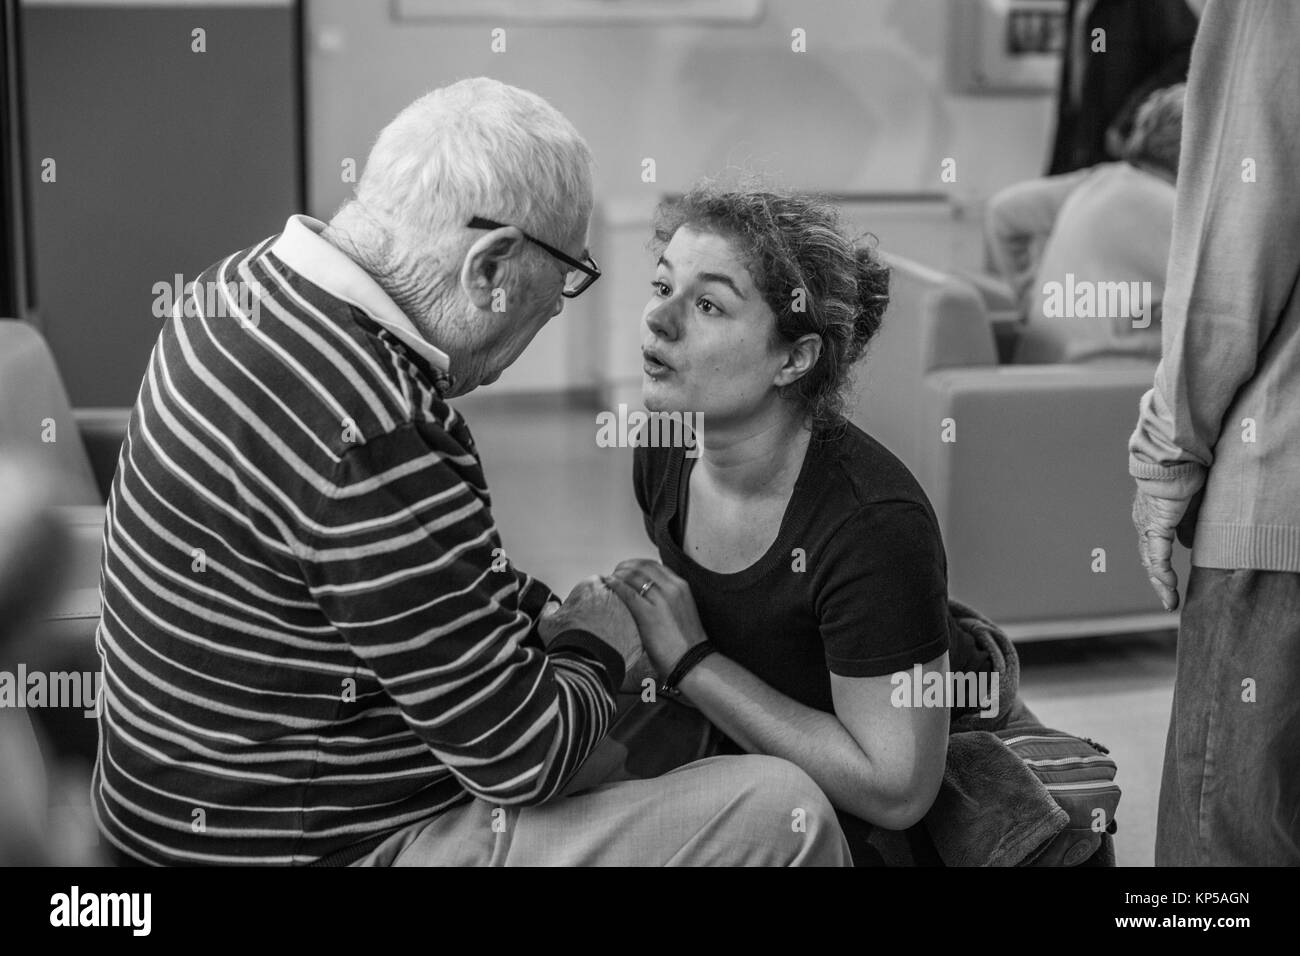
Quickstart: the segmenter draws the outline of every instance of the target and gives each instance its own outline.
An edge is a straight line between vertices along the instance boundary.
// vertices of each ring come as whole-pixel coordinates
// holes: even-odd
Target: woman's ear
[[[519,274],[526,239],[518,228],[507,226],[490,231],[475,241],[468,250],[462,265],[460,283],[473,305],[478,309],[502,311],[501,299]]]
[[[785,347],[788,351],[786,360],[778,371],[774,381],[779,388],[792,384],[813,368],[819,359],[822,347],[821,335],[809,332]]]

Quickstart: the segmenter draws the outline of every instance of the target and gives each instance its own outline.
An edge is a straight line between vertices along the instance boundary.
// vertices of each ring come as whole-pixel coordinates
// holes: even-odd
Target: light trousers
[[[402,829],[353,865],[372,866],[851,866],[850,850],[829,801],[808,775],[790,762],[774,757],[746,755],[704,758],[651,779],[609,783],[535,807],[499,807],[480,799]]]

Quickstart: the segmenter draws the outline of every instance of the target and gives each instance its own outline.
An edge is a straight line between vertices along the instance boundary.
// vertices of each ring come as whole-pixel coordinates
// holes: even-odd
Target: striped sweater
[[[468,427],[444,399],[447,357],[424,341],[373,280],[319,236],[316,221],[294,216],[282,234],[208,268],[164,323],[136,401],[109,498],[101,572],[102,617],[96,637],[105,680],[92,802],[101,832],[118,848],[150,864],[304,864],[477,797],[498,804],[536,804],[555,796],[607,729],[624,666],[618,654],[589,633],[568,631],[543,651],[534,622],[551,591],[507,563],[493,522],[485,479]]]

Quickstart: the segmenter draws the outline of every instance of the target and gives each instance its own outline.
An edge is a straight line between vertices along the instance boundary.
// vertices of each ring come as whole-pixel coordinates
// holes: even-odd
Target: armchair
[[[63,590],[52,606],[45,609],[28,651],[53,669],[99,670],[94,637],[100,615],[98,584],[106,496],[131,410],[127,408],[73,410],[47,343],[33,326],[16,320],[0,319],[0,458],[22,458],[32,463],[50,483],[46,497],[67,533],[71,549],[62,562]],[[77,719],[76,728],[94,734],[94,722]],[[68,743],[73,749],[84,750],[86,741],[55,741],[56,746]]]
[[[1164,612],[1141,567],[1130,517],[1134,486],[1128,475],[1126,442],[1135,424],[1140,396],[1151,386],[1154,369],[1150,364],[999,366],[994,327],[984,291],[969,280],[892,255],[891,304],[880,333],[861,364],[850,418],[892,450],[912,470],[935,506],[948,556],[950,594],[996,621],[1016,640],[1176,628],[1177,612]],[[1189,555],[1179,547],[1174,558],[1180,582],[1187,581]]]

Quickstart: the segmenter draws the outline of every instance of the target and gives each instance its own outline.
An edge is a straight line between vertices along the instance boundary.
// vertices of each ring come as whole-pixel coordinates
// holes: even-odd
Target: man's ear
[[[522,232],[518,228],[507,226],[490,231],[475,241],[468,250],[462,265],[460,280],[462,287],[475,308],[490,310],[504,293],[496,290],[507,290],[518,276],[526,242]]]
[[[788,351],[786,361],[778,371],[774,381],[777,386],[786,386],[796,381],[813,368],[820,356],[822,345],[821,336],[815,333],[807,333],[786,347]]]

